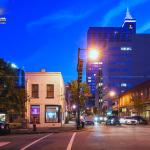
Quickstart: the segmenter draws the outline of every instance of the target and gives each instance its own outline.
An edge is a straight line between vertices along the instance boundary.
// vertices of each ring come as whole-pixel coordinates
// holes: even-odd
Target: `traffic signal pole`
[[[77,72],[78,76],[77,83],[77,95],[78,99],[77,104],[77,128],[79,131],[80,127],[80,84],[82,81],[82,75],[83,61],[80,57],[80,48],[78,48],[78,57]]]
[[[80,93],[79,95],[80,91],[79,83],[80,85],[79,78],[79,69],[80,55],[80,48],[78,48],[78,58],[77,71],[78,75],[77,86],[77,95],[78,99],[77,104],[77,128],[79,131],[80,125],[80,107],[79,109],[80,105],[79,103],[81,102],[79,102],[80,96],[79,98]]]

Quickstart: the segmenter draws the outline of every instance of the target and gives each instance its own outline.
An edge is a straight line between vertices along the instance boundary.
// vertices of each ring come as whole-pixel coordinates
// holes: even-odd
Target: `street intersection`
[[[120,126],[110,126],[100,125],[98,124],[94,126],[88,126],[85,130],[79,131],[62,132],[58,133],[31,134],[11,135],[1,136],[0,139],[0,149],[3,150],[35,150],[33,149],[42,150],[50,150],[48,149],[55,150],[143,150],[149,150],[150,148],[150,126],[126,126],[128,125]]]

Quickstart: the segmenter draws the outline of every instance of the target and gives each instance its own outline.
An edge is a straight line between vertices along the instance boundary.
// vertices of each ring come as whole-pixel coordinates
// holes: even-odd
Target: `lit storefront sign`
[[[40,121],[40,106],[38,105],[31,105],[30,118],[31,124],[34,120],[35,119],[36,119],[36,123],[39,123]]]

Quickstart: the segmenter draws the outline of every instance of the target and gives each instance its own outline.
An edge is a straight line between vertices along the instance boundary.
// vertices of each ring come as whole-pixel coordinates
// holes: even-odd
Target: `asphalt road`
[[[0,136],[0,150],[26,150],[24,149],[31,150],[150,150],[150,126],[102,126],[96,125],[93,127],[87,127],[86,131],[76,132],[69,132],[57,133],[41,134],[19,135],[14,135]]]

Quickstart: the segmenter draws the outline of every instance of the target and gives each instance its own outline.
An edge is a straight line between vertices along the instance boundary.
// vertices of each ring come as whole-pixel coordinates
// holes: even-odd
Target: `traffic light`
[[[80,84],[82,81],[82,74],[83,64],[83,60],[81,59],[79,59],[78,66],[78,80]]]

